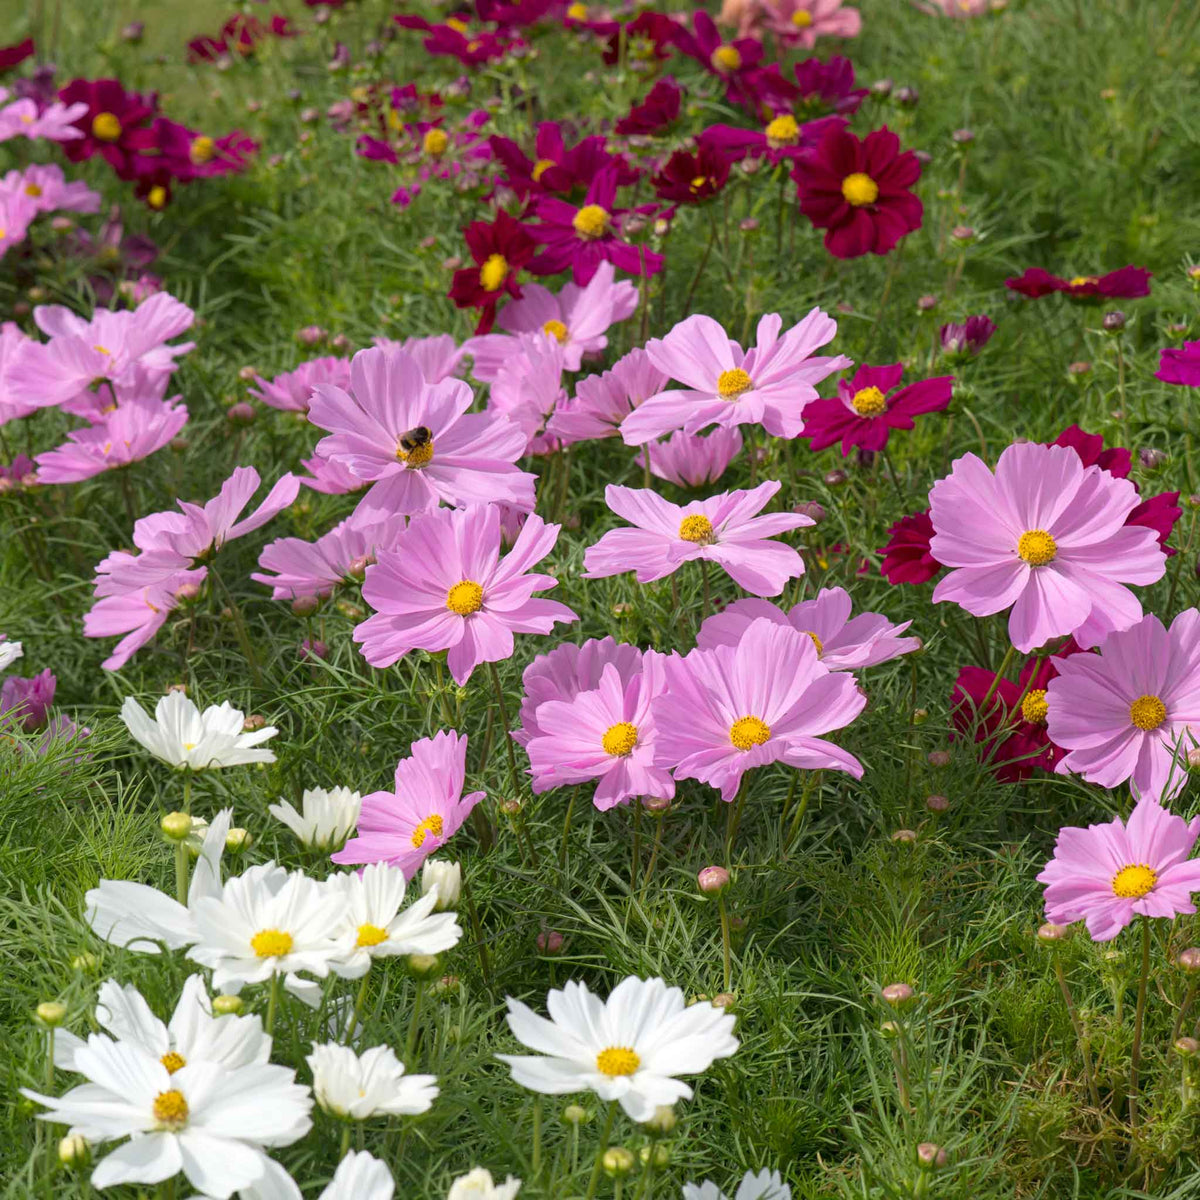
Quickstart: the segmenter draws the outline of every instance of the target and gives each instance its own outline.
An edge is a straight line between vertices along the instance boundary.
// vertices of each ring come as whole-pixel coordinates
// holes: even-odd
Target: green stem
[[[189,768],[185,774],[184,785],[183,811],[190,814],[192,782],[193,774]]]
[[[507,711],[500,679],[494,663],[488,663],[489,669],[500,715],[509,768],[511,793],[511,798],[519,801],[521,792]]]
[[[641,902],[644,903],[647,890],[652,878],[657,860],[662,846],[666,811],[655,813],[657,826],[651,854],[645,875],[643,879],[641,894]]]
[[[410,1072],[414,1070],[414,1056],[423,998],[425,989],[424,980],[419,979],[415,981],[416,990],[406,1043],[404,1058],[405,1065]]]
[[[640,872],[641,842],[641,823],[642,807],[639,799],[635,798],[633,802],[633,831],[631,853],[630,894],[635,890]]]
[[[344,1158],[349,1153],[351,1134],[351,1127],[348,1122],[344,1125],[339,1152],[339,1161]]]
[[[1137,1095],[1148,978],[1150,965],[1151,935],[1150,919],[1142,915],[1142,956],[1139,977],[1133,1044],[1131,1049],[1129,1103],[1129,1119],[1131,1131],[1136,1129],[1137,1121]]]
[[[543,1099],[541,1093],[536,1093],[534,1099],[532,1153],[532,1172],[535,1178],[540,1174],[542,1154],[542,1119]]]
[[[574,807],[579,790],[578,786],[571,791],[565,816],[558,862],[560,870],[564,869],[567,861],[568,836]]]
[[[462,895],[466,905],[469,918],[476,943],[480,966],[485,985],[490,992],[493,988],[489,958],[472,892],[469,886],[467,876],[464,871],[462,883]]]
[[[1016,652],[1016,648],[1010,643],[999,669],[995,674],[992,682],[978,710],[980,716],[986,713],[988,706],[994,695],[1001,679],[1005,677],[1008,669]]]
[[[1060,957],[1055,954],[1055,969],[1059,985],[1079,1047],[1084,1067],[1085,1080],[1093,1107],[1098,1111],[1100,1107],[1099,1096],[1092,1063],[1090,1045],[1087,1039],[1070,991]]]
[[[730,924],[723,891],[718,893],[718,905],[722,930],[724,991],[728,993],[731,989],[731,949]]]
[[[1168,1044],[1168,1049],[1173,1048],[1175,1042],[1180,1036],[1184,1020],[1194,999],[1197,985],[1193,983],[1188,988],[1181,1003]]]
[[[731,857],[733,844],[739,827],[743,809],[745,804],[749,781],[749,771],[743,775],[737,796],[729,807],[727,822],[726,843],[726,864],[728,867]]]
[[[367,997],[370,972],[369,969],[362,979],[344,1036],[343,1041],[347,1045],[352,1041],[354,1032],[359,1026],[362,1011]]]
[[[263,688],[263,676],[239,607],[225,583],[215,569],[210,568],[210,573],[225,594],[234,624],[236,638],[250,668],[254,685],[258,688]]]
[[[797,811],[783,848],[783,856],[786,857],[799,833],[800,827],[812,794],[820,782],[822,772],[818,770],[809,772]]]
[[[188,902],[189,880],[189,866],[188,849],[184,840],[180,840],[175,843],[174,852],[175,864],[176,894],[178,902],[186,908]]]
[[[592,1172],[590,1177],[585,1200],[594,1200],[596,1193],[602,1168],[604,1155],[608,1147],[614,1122],[617,1105],[617,1101],[613,1101],[608,1104],[606,1118]]]
[[[273,972],[271,977],[267,1013],[264,1025],[265,1032],[269,1035],[273,1035],[279,992],[279,972]]]
[[[706,559],[700,558],[702,578],[703,600],[702,621],[708,618],[712,612],[712,607],[708,563]]]

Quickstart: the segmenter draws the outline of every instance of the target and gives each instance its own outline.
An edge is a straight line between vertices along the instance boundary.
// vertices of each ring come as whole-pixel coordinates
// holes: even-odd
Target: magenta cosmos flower
[[[729,492],[679,507],[650,490],[609,485],[605,492],[607,507],[636,527],[611,530],[585,552],[583,578],[602,578],[635,570],[638,582],[647,583],[670,575],[684,562],[699,559],[717,562],[741,588],[760,596],[779,595],[788,580],[804,574],[804,564],[796,549],[771,539],[789,530],[814,524],[811,518],[793,512],[757,515],[782,486],[778,481],[767,481],[752,490]]]
[[[1150,294],[1150,281],[1152,274],[1149,270],[1132,265],[1098,276],[1077,276],[1069,278],[1055,276],[1041,268],[1028,268],[1021,276],[1005,280],[1006,287],[1033,300],[1057,292],[1077,300],[1093,300],[1142,297]]]
[[[923,380],[895,391],[904,371],[899,363],[880,367],[860,366],[850,381],[839,380],[837,398],[816,400],[806,406],[803,436],[808,437],[812,451],[822,450],[840,440],[844,458],[855,445],[869,451],[882,451],[886,446],[892,429],[912,429],[915,415],[942,410],[948,406],[952,397],[953,376]]]
[[[739,429],[735,428],[717,428],[707,435],[693,435],[680,430],[665,441],[646,444],[634,459],[638,465],[644,465],[648,459],[651,474],[680,486],[693,488],[716,482],[743,447],[743,439]]]
[[[804,407],[818,398],[814,385],[852,362],[843,356],[813,357],[814,351],[834,339],[838,325],[824,311],[814,308],[804,319],[781,336],[782,319],[779,314],[764,315],[757,324],[756,345],[745,352],[711,316],[693,315],[677,325],[662,339],[651,339],[644,348],[653,366],[686,386],[652,395],[622,423],[621,432],[625,443],[638,446],[680,428],[693,434],[710,425],[761,424],[771,436],[793,438],[802,432]]]
[[[177,570],[135,590],[107,596],[97,601],[84,618],[84,635],[90,639],[124,635],[111,654],[102,664],[104,670],[118,671],[140,647],[148,643],[163,626],[172,612],[186,599],[194,599],[207,575],[207,568],[201,567],[194,570]]]
[[[279,374],[271,382],[255,374],[256,389],[250,389],[249,395],[278,410],[307,413],[313,389],[319,383],[329,384],[344,389],[350,386],[350,364],[348,360],[334,356],[326,356],[307,361],[292,370]]]
[[[624,419],[650,396],[661,392],[669,379],[655,367],[643,349],[635,348],[618,360],[610,370],[580,379],[576,385],[574,398],[561,400],[547,425],[547,433],[564,444],[617,436]]]
[[[457,505],[495,501],[526,511],[533,510],[535,477],[514,465],[525,448],[525,436],[517,426],[495,416],[467,413],[474,399],[470,386],[456,378],[427,383],[415,358],[400,350],[372,348],[357,352],[352,361],[349,391],[324,382],[315,385],[308,413],[312,423],[332,434],[317,445],[318,456],[344,466],[351,474],[374,484],[363,504],[382,513],[418,513],[437,506],[439,502]]]
[[[894,624],[882,614],[867,611],[851,618],[852,603],[850,594],[843,588],[821,589],[816,598],[797,604],[785,614],[776,606],[762,599],[746,598],[737,601],[704,621],[697,635],[697,644],[702,650],[721,645],[736,645],[754,620],[767,619],[779,625],[788,625],[812,639],[820,663],[831,671],[859,669],[880,664],[917,650],[921,645],[919,637],[899,637],[912,623]]]
[[[486,793],[479,791],[464,795],[467,736],[443,730],[434,736],[411,743],[411,756],[397,762],[394,791],[376,791],[363,797],[356,833],[341,850],[331,856],[333,862],[346,865],[386,862],[403,870],[406,880],[412,880],[426,858],[446,844]]]
[[[569,700],[550,700],[539,707],[536,718],[540,734],[527,743],[535,794],[561,786],[597,780],[592,802],[601,812],[640,796],[672,798],[676,789],[669,771],[655,764],[656,727],[651,703],[665,691],[666,681],[661,656],[649,650],[642,659],[641,670],[625,681],[615,663],[605,665],[597,689],[581,692]]]
[[[1166,383],[1184,386],[1200,387],[1200,341],[1184,342],[1183,348],[1165,348],[1161,350],[1159,368],[1154,377]]]
[[[552,575],[526,573],[553,549],[561,526],[547,524],[537,515],[529,515],[508,555],[500,559],[500,511],[496,505],[473,505],[463,510],[438,510],[414,518],[390,551],[378,550],[378,562],[367,569],[362,595],[376,613],[354,629],[354,636],[368,662],[377,667],[388,667],[411,650],[448,651],[447,666],[458,684],[463,686],[478,663],[502,661],[514,652],[514,632],[549,634],[555,624],[577,621],[579,616],[560,602],[534,597],[532,593],[558,586]]]
[[[798,769],[836,769],[861,778],[864,768],[856,758],[819,735],[850,725],[867,703],[851,674],[830,672],[819,662],[812,639],[789,627],[765,620],[752,621],[737,645],[694,650],[684,658],[674,654],[663,662],[668,688],[652,706],[657,728],[655,763],[672,768],[675,779],[693,778],[719,789],[725,802],[735,799],[745,771],[780,760]]]
[[[1142,617],[1141,604],[1124,584],[1152,584],[1164,576],[1165,556],[1152,529],[1124,524],[1138,502],[1136,487],[1095,466],[1085,468],[1073,448],[1026,443],[1009,446],[1001,455],[994,473],[973,453],[956,460],[950,476],[935,483],[930,494],[930,517],[935,532],[929,548],[935,560],[954,569],[935,587],[933,602],[954,601],[976,616],[988,616],[1010,608],[1009,635],[1016,649],[1026,653],[1054,638],[1073,634],[1082,648],[1092,647],[1113,631],[1130,627]]]
[[[1128,629],[1113,634],[1102,642],[1099,655],[1080,654],[1054,660],[1060,675],[1047,686],[1047,721],[1051,741],[1069,751],[1056,768],[1061,773],[1073,772],[1110,789],[1129,779],[1136,796],[1165,801],[1178,794],[1186,780],[1187,755],[1200,737],[1200,615],[1194,607],[1179,614],[1167,631],[1157,617],[1150,614]]]
[[[1107,823],[1060,829],[1052,858],[1036,879],[1046,885],[1044,897],[1047,920],[1063,925],[1083,919],[1094,941],[1112,940],[1135,916],[1164,917],[1196,913],[1190,895],[1200,888],[1200,860],[1188,860],[1200,831],[1200,816],[1188,821],[1171,814],[1150,799],[1137,802],[1126,826],[1118,817]]]

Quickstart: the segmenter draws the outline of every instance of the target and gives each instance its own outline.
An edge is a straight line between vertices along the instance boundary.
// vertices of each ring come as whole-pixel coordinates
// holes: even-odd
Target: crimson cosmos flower
[[[517,272],[529,263],[535,252],[535,245],[528,229],[501,209],[493,222],[474,221],[464,231],[464,236],[476,265],[455,271],[449,295],[458,308],[478,307],[482,312],[475,332],[482,334],[490,331],[494,322],[496,306],[502,294],[520,298],[521,290],[517,281]]]
[[[882,575],[893,585],[904,583],[917,584],[928,582],[942,569],[942,565],[931,555],[930,544],[934,532],[928,508],[921,512],[903,517],[889,528],[890,542],[879,551],[883,556],[880,568]]]
[[[398,14],[392,19],[400,26],[425,32],[429,35],[423,42],[423,47],[429,55],[454,57],[466,66],[477,66],[505,56],[514,46],[522,44],[520,40],[504,37],[489,31],[471,31],[468,25],[459,18],[452,17],[442,24],[432,24],[423,18],[408,14]]]
[[[22,42],[6,46],[0,47],[0,71],[7,71],[33,55],[35,48],[33,38],[27,38]]]
[[[611,166],[618,172],[618,184],[625,185],[637,180],[641,173],[630,166],[623,157],[607,152],[605,137],[598,135],[585,138],[568,149],[559,122],[543,122],[538,126],[534,149],[537,159],[530,159],[513,140],[498,136],[490,137],[489,144],[496,159],[504,166],[506,173],[501,182],[523,199],[531,194],[562,193],[585,189],[601,170]]]
[[[1022,276],[1005,280],[1006,287],[1032,299],[1058,292],[1074,299],[1135,298],[1149,295],[1151,272],[1143,268],[1128,266],[1101,276],[1078,276],[1068,279],[1056,276],[1040,268],[1028,268]]]
[[[669,57],[680,27],[675,20],[663,13],[645,10],[625,26],[622,40],[620,23],[611,22],[612,28],[607,35],[608,39],[603,56],[605,64],[611,66],[619,63],[623,41],[625,57],[633,70],[654,70],[659,62]]]
[[[123,180],[132,180],[136,174],[135,160],[138,152],[138,140],[134,136],[157,111],[157,95],[152,93],[145,96],[127,91],[117,79],[86,80],[77,78],[60,90],[57,97],[65,104],[86,103],[87,109],[74,124],[83,137],[60,143],[69,161],[79,162],[100,154]]]
[[[622,136],[655,134],[664,130],[678,118],[683,93],[673,76],[665,76],[656,82],[643,101],[633,104],[627,116],[619,120],[614,127],[615,132]]]
[[[1183,348],[1163,348],[1160,353],[1160,365],[1155,377],[1163,382],[1183,386],[1200,387],[1200,341],[1184,342]]]
[[[657,197],[675,204],[698,204],[714,197],[723,189],[728,180],[731,159],[715,147],[702,142],[695,153],[680,149],[673,153],[652,181]]]

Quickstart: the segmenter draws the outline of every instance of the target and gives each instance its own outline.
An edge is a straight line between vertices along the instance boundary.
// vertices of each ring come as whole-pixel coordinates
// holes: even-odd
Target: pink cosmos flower
[[[819,736],[852,723],[867,702],[849,673],[828,671],[819,661],[811,638],[769,620],[751,621],[738,645],[694,650],[685,657],[672,655],[663,662],[668,690],[655,701],[652,710],[657,728],[655,763],[672,768],[676,781],[692,777],[719,789],[724,801],[735,800],[744,772],[779,760],[799,769],[836,769],[861,779],[864,767],[855,757]]]
[[[249,394],[267,405],[280,410],[307,413],[313,388],[320,383],[329,384],[345,390],[350,384],[350,364],[348,360],[335,356],[325,356],[304,362],[290,371],[279,374],[269,382],[258,375],[254,376],[258,389],[250,389]]]
[[[102,665],[103,669],[114,671],[121,669],[136,651],[152,639],[181,601],[181,588],[185,597],[196,593],[192,590],[203,583],[207,574],[207,567],[191,570],[178,570],[156,583],[138,590],[101,598],[84,617],[84,636],[92,638],[125,635]]]
[[[710,649],[718,645],[737,645],[752,621],[766,618],[780,625],[788,624],[811,639],[820,662],[831,671],[851,671],[880,664],[917,650],[922,644],[918,637],[899,637],[911,624],[910,620],[897,625],[880,613],[864,612],[852,618],[852,597],[844,588],[821,589],[815,599],[800,602],[786,613],[767,601],[751,598],[740,599],[704,621],[697,635],[697,645],[702,649]]]
[[[39,211],[33,200],[22,192],[17,193],[0,191],[0,259],[4,256],[11,247],[18,245],[25,240],[29,227],[37,216]]]
[[[649,468],[652,474],[683,487],[698,487],[717,482],[731,461],[743,449],[743,439],[739,429],[719,427],[707,435],[695,435],[679,430],[664,442],[648,443],[635,457],[635,462],[641,467],[649,457]]]
[[[310,472],[311,476],[300,476],[301,483],[315,491],[326,494],[339,495],[361,491],[369,486],[369,482],[356,476],[341,462],[332,462],[315,453],[312,458],[301,460],[301,464]]]
[[[767,481],[752,490],[729,492],[679,507],[648,490],[609,485],[605,492],[607,507],[636,527],[611,530],[585,552],[583,578],[602,578],[634,570],[640,584],[670,576],[681,564],[698,558],[718,563],[741,588],[760,596],[779,595],[788,580],[804,574],[804,564],[798,552],[786,544],[769,540],[786,531],[814,524],[811,518],[793,513],[775,513],[756,516],[782,486],[778,481]]]
[[[94,213],[99,211],[101,196],[82,181],[67,182],[60,167],[52,164],[33,164],[21,171],[12,169],[0,181],[0,191],[13,195],[24,195],[32,204],[36,212],[73,211],[83,213]]]
[[[524,454],[545,454],[557,449],[557,443],[544,435],[549,419],[566,395],[561,380],[564,364],[564,348],[553,336],[538,332],[503,339],[514,347],[501,366],[489,390],[488,411],[520,428],[526,439]]]
[[[665,691],[666,682],[661,655],[649,650],[642,659],[642,669],[626,682],[614,663],[605,665],[597,689],[581,692],[568,701],[550,700],[540,706],[536,716],[540,734],[527,743],[535,794],[570,784],[598,780],[592,803],[602,812],[639,796],[674,797],[675,785],[668,769],[654,765],[656,730],[651,702]]]
[[[0,143],[20,135],[31,140],[42,139],[66,143],[84,136],[74,123],[88,110],[85,103],[66,104],[56,101],[40,109],[37,101],[31,97],[23,97],[0,108]]]
[[[462,360],[466,352],[449,333],[423,337],[411,336],[401,341],[379,337],[372,338],[373,345],[383,349],[398,349],[407,353],[415,359],[428,383],[437,383],[452,376],[460,376]]]
[[[568,281],[557,295],[537,284],[524,284],[521,298],[508,304],[499,313],[496,323],[510,334],[542,333],[555,339],[562,348],[564,370],[579,371],[584,353],[599,353],[609,345],[606,333],[610,326],[631,316],[638,306],[637,287],[626,281],[615,283],[612,263],[602,262],[586,287]],[[493,381],[513,350],[514,338],[503,334],[489,334],[470,339],[462,349],[474,357],[473,375],[484,383]]]
[[[1190,894],[1200,888],[1200,861],[1188,860],[1200,831],[1200,816],[1188,821],[1171,814],[1150,799],[1137,802],[1126,826],[1118,817],[1107,823],[1060,829],[1052,858],[1036,879],[1047,885],[1044,895],[1047,920],[1063,925],[1083,919],[1094,941],[1112,940],[1135,916],[1164,917],[1196,913]]]
[[[12,421],[21,419],[36,411],[38,406],[16,400],[8,390],[5,382],[6,376],[6,366],[18,347],[29,339],[13,321],[0,322],[0,427]]]
[[[641,671],[643,652],[634,645],[616,642],[611,636],[600,639],[590,639],[582,644],[564,643],[547,654],[539,655],[523,672],[524,697],[520,711],[520,727],[510,735],[523,747],[543,733],[537,721],[537,710],[548,701],[568,702],[580,693],[596,690],[606,666],[615,666],[622,688]]]
[[[845,356],[813,357],[813,352],[836,336],[837,323],[816,307],[800,322],[781,336],[782,319],[779,314],[764,315],[757,324],[756,345],[744,352],[710,316],[694,315],[677,324],[663,339],[650,339],[645,351],[655,367],[686,386],[682,389],[667,390],[649,398],[621,424],[621,435],[627,444],[640,445],[681,428],[693,434],[710,425],[733,426],[749,423],[761,424],[771,436],[794,438],[802,432],[804,407],[818,397],[814,384],[852,363]]]
[[[1200,722],[1200,613],[1193,607],[1179,614],[1167,631],[1157,617],[1150,614],[1130,628],[1110,635],[1101,644],[1099,654],[1079,654],[1053,661],[1060,674],[1047,686],[1047,721],[1051,741],[1069,751],[1057,768],[1059,773],[1077,772],[1090,781],[1112,789],[1128,779],[1137,796],[1165,802],[1179,793],[1186,782],[1186,754],[1196,746]]]
[[[1090,648],[1113,631],[1127,628],[1142,618],[1141,604],[1124,583],[1151,584],[1164,576],[1165,557],[1153,529],[1123,524],[1139,500],[1134,485],[1094,466],[1086,468],[1073,448],[1026,443],[1008,446],[1001,455],[994,474],[972,453],[955,460],[951,475],[935,484],[930,492],[930,516],[934,530],[929,550],[936,561],[954,569],[935,587],[933,602],[954,601],[976,616],[988,616],[1010,608],[1009,636],[1016,649],[1026,653],[1053,638],[1073,634],[1082,649]]]
[[[378,550],[376,564],[367,568],[362,596],[376,613],[355,628],[353,636],[371,666],[388,667],[412,649],[447,650],[447,667],[461,687],[479,663],[505,660],[514,652],[514,632],[549,634],[555,624],[576,621],[579,616],[561,603],[531,595],[558,585],[553,575],[526,573],[554,548],[560,528],[530,514],[508,555],[500,559],[500,512],[496,505],[472,505],[464,509],[440,509],[415,517],[390,551]]]
[[[66,444],[37,456],[39,482],[46,484],[79,482],[115,468],[124,467],[147,457],[164,447],[178,434],[188,420],[188,410],[177,396],[166,402],[151,398],[121,403],[102,421],[88,428],[69,432]]]
[[[635,347],[615,363],[611,369],[600,374],[587,376],[576,383],[574,399],[562,399],[547,425],[547,433],[565,445],[581,441],[617,436],[623,419],[650,396],[662,391],[669,379],[652,364],[644,350]]]
[[[317,454],[345,467],[352,475],[374,484],[364,504],[380,514],[423,512],[443,502],[456,505],[495,501],[531,512],[535,503],[535,477],[514,465],[525,449],[526,437],[516,425],[491,415],[467,413],[474,399],[470,386],[456,378],[428,384],[415,357],[402,351],[372,348],[357,352],[352,361],[349,391],[329,384],[316,384],[308,415],[313,424],[332,433],[318,444]]]
[[[786,44],[812,50],[819,37],[857,38],[861,31],[861,15],[857,9],[843,6],[843,0],[763,0],[765,26]]]
[[[427,857],[445,845],[486,794],[481,790],[464,795],[467,736],[443,730],[432,737],[411,743],[411,757],[399,761],[396,767],[394,791],[376,791],[363,797],[356,833],[341,850],[330,856],[333,862],[346,865],[386,862],[403,870],[406,880],[411,881]]]

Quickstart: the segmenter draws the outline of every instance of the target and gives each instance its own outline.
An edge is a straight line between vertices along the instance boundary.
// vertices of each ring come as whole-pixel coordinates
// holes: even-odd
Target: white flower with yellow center
[[[302,807],[300,812],[287,800],[268,806],[268,811],[287,826],[304,846],[321,850],[337,849],[357,823],[361,807],[361,793],[346,787],[336,787],[331,789],[317,788],[303,790]]]
[[[331,877],[326,883],[327,889],[340,889],[343,924],[340,933],[343,941],[349,940],[350,945],[344,956],[331,963],[333,970],[342,978],[358,978],[367,973],[374,958],[413,954],[433,955],[452,948],[461,938],[462,932],[454,913],[435,913],[440,893],[433,888],[401,912],[406,886],[403,870],[380,861],[361,870]]]
[[[550,1019],[540,1017],[522,1002],[507,998],[509,1029],[522,1044],[540,1053],[536,1056],[497,1055],[510,1066],[515,1081],[532,1090],[549,1094],[565,1094],[591,1090],[605,1101],[617,1101],[632,1120],[643,1123],[653,1116],[657,1107],[692,1097],[692,1089],[674,1076],[703,1073],[715,1059],[731,1056],[740,1045],[733,1035],[734,1016],[706,1002],[687,1007],[682,991],[657,978],[644,980],[629,976],[616,987],[606,1002],[593,995],[582,982],[568,982],[562,990],[551,990],[546,1001]]]
[[[358,1055],[348,1046],[330,1043],[321,1045],[315,1044],[306,1060],[313,1074],[313,1089],[317,1104],[325,1111],[339,1118],[360,1121],[376,1116],[421,1114],[428,1111],[439,1092],[433,1075],[406,1075],[404,1066],[389,1046],[375,1046]]]
[[[491,1174],[487,1169],[479,1167],[453,1181],[446,1200],[515,1200],[523,1181],[509,1175],[503,1184],[495,1183]]]
[[[23,656],[23,647],[21,642],[8,641],[5,636],[0,636],[0,670],[6,669],[14,662]]]
[[[245,715],[227,702],[201,710],[182,692],[176,690],[159,699],[152,720],[132,696],[125,699],[120,714],[132,737],[150,753],[172,766],[181,769],[199,770],[262,762],[275,762],[274,752],[256,747],[279,732],[275,727],[269,726],[250,732],[244,730]]]
[[[765,1169],[757,1173],[747,1171],[742,1179],[733,1200],[791,1200],[791,1191],[778,1172]],[[688,1183],[683,1186],[683,1200],[728,1200],[725,1195],[712,1181],[705,1181],[699,1185]]]

